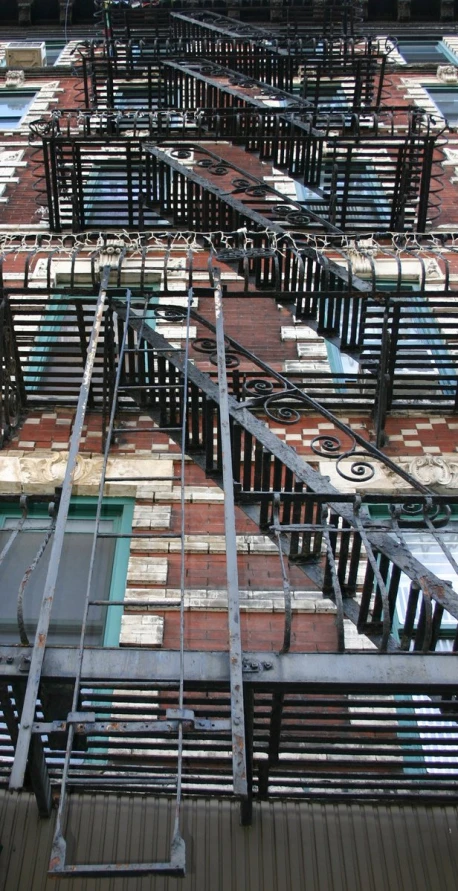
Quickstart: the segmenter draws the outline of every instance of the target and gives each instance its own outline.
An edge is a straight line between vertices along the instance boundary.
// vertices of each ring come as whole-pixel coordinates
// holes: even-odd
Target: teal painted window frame
[[[121,534],[131,534],[135,501],[134,497],[111,497],[104,499],[101,518],[113,520],[113,532]],[[130,538],[119,538],[116,542],[112,570],[109,596],[110,600],[124,600],[130,551]],[[123,611],[123,606],[107,606],[106,611],[106,617],[101,647],[118,647],[120,642],[121,622]],[[70,507],[70,518],[75,518],[93,520],[96,514],[97,498],[89,496],[80,496],[72,499]],[[9,506],[5,505],[0,512],[0,531],[4,528],[5,518],[20,518],[21,514],[19,508],[14,505]],[[47,518],[46,509],[36,509],[31,516]]]

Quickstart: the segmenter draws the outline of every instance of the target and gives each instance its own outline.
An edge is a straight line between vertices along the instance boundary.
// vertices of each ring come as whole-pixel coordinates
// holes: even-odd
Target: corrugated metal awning
[[[38,818],[34,797],[28,794],[12,795],[0,792],[0,840],[3,847],[0,856],[0,891],[133,891],[280,891],[431,891],[455,889],[458,870],[458,807],[384,806],[373,804],[329,804],[298,802],[255,803],[253,827],[240,827],[238,803],[226,800],[186,799],[183,808],[183,833],[187,847],[187,875],[185,879],[160,878],[98,879],[48,879],[47,872],[54,822]],[[67,836],[72,863],[162,858],[168,850],[173,800],[131,796],[74,794],[71,799]]]

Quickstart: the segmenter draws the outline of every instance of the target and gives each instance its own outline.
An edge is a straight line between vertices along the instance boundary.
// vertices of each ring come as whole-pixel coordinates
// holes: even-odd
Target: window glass
[[[419,738],[422,742],[422,749],[426,773],[442,772],[445,763],[449,772],[457,773],[458,749],[458,738],[457,723],[439,719],[447,715],[441,709],[433,705],[430,697],[424,695],[420,696],[414,695],[412,699],[418,719]],[[426,533],[405,533],[403,537],[412,553],[418,559],[442,580],[451,582],[455,590],[458,590],[458,577],[433,535]],[[445,610],[441,622],[442,637],[436,643],[435,652],[452,652],[457,623],[456,619]],[[396,604],[396,622],[401,632],[405,622],[410,586],[410,579],[402,574]],[[458,531],[450,534],[441,533],[453,556],[458,560]],[[438,757],[435,753],[440,745],[446,746],[450,756],[442,754]],[[416,627],[420,617],[421,598],[419,598],[415,622]],[[412,640],[410,648],[414,649]],[[441,763],[442,767],[434,766]],[[407,766],[409,759],[406,755]]]
[[[59,58],[62,52],[66,45],[66,41],[52,40],[46,40],[46,62],[47,66],[51,66],[55,65]]]
[[[434,103],[443,117],[447,119],[449,124],[455,126],[458,124],[458,88],[427,86],[426,91]]]
[[[0,129],[14,129],[19,126],[21,120],[27,112],[32,102],[36,95],[36,91],[24,90],[19,91],[0,89]]]
[[[398,39],[397,49],[407,63],[424,62],[422,63],[430,62],[440,64],[445,60],[456,62],[456,58],[441,40],[434,39],[426,40],[408,40]]]
[[[451,582],[455,590],[458,590],[458,577],[439,544],[430,533],[405,533],[403,536],[412,554],[433,572],[442,580]],[[438,640],[435,651],[451,651],[457,624],[457,620],[445,610],[441,622],[443,638]],[[400,627],[404,626],[410,587],[410,579],[402,574],[397,600],[396,617]],[[445,542],[454,557],[458,562],[458,528],[456,532],[450,533],[441,532]],[[419,621],[421,603],[419,598],[415,624]]]
[[[68,520],[53,607],[48,642],[70,645],[79,643],[80,633],[88,575],[88,571],[93,539],[94,519],[73,518]],[[17,624],[17,603],[18,593],[24,574],[34,559],[41,545],[50,522],[49,517],[34,517],[27,520],[22,531],[15,538],[0,567],[0,643],[17,643],[19,639]],[[52,543],[51,538],[24,591],[24,618],[29,640],[34,635],[49,563]],[[112,538],[98,538],[92,588],[97,600],[109,599],[116,539]],[[90,607],[86,643],[100,645],[103,641],[106,607]],[[0,536],[0,552],[4,547],[18,523],[18,517],[4,516]],[[114,528],[114,520],[101,520],[99,532],[111,532]]]

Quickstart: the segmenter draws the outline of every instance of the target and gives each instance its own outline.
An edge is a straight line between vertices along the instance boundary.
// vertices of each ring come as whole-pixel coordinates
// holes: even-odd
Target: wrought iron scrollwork
[[[426,497],[425,500],[417,503],[405,503],[390,505],[390,513],[393,520],[398,523],[401,529],[403,525],[411,527],[413,521],[416,528],[430,528],[430,524],[436,529],[448,525],[452,515],[451,507],[446,504],[433,503],[432,498]]]
[[[164,320],[170,322],[176,322],[181,321],[186,318],[186,312],[179,308],[171,307],[153,307],[153,311],[156,318]]]
[[[273,383],[271,381],[262,379],[253,379],[246,383],[243,388],[243,394],[247,396],[250,400],[246,407],[262,407],[268,417],[272,420],[286,424],[296,424],[300,419],[300,413],[290,405],[281,404],[285,398],[290,398],[291,394],[288,388],[283,388],[279,392],[275,392]]]
[[[354,439],[350,448],[346,450],[342,450],[342,446],[340,440],[336,437],[326,434],[315,437],[311,442],[310,447],[315,454],[321,457],[331,458],[336,460],[336,468],[339,475],[344,479],[351,482],[366,482],[373,478],[375,474],[375,469],[368,459],[370,455],[363,450],[357,450],[357,445]],[[351,463],[349,468],[343,469],[342,463],[351,458]]]
[[[171,157],[176,158],[180,160],[184,159],[188,159],[192,157],[192,153],[190,150],[186,149],[175,149],[171,151]]]
[[[211,363],[216,366],[217,364],[217,344],[215,339],[203,337],[204,338],[198,338],[193,341],[193,347],[196,351],[207,355]],[[226,347],[225,352],[225,360],[226,368],[231,369],[237,368],[240,364],[240,360],[236,353],[231,348],[229,341],[225,338],[225,343]]]

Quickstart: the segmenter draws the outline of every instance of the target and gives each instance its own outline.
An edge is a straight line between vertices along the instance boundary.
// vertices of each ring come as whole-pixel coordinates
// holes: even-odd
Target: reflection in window
[[[447,119],[450,126],[458,126],[458,91],[457,87],[427,86],[426,91],[442,116]]]
[[[430,533],[406,533],[402,535],[412,554],[439,578],[452,583],[454,589],[458,591],[458,577],[439,544]],[[452,650],[457,624],[457,620],[446,611],[444,611],[441,622],[440,636],[436,646],[436,651],[448,652]],[[406,576],[402,575],[397,599],[396,620],[400,630],[404,627],[411,580]],[[450,533],[442,529],[441,532],[448,547],[454,557],[458,561],[458,531]],[[416,628],[420,614],[421,602],[419,598],[414,628]]]
[[[67,525],[62,556],[58,575],[48,639],[50,643],[72,645],[79,643],[94,528],[94,519],[69,518]],[[22,531],[15,538],[0,567],[0,643],[5,644],[17,643],[19,639],[17,620],[17,603],[18,593],[24,574],[37,554],[51,521],[47,516],[27,518]],[[51,538],[24,591],[24,619],[29,639],[33,639],[48,569],[52,543]],[[97,593],[97,600],[109,600],[115,547],[115,538],[99,538],[97,545],[92,590]],[[103,641],[106,607],[90,607],[86,638],[87,644],[100,645]],[[6,545],[18,523],[18,517],[3,516],[0,532],[0,553]],[[99,532],[111,532],[114,528],[114,519],[101,520]]]
[[[27,113],[36,95],[36,91],[26,90],[12,90],[0,89],[0,129],[16,129],[20,124],[22,119]]]
[[[454,773],[458,773],[458,725],[456,721],[440,720],[447,715],[439,706],[434,705],[430,697],[423,695],[413,695],[412,700],[417,719],[418,735],[422,743],[422,752],[425,764],[425,768],[428,773],[437,773],[445,769]],[[431,534],[426,533],[405,533],[403,537],[412,554],[433,572],[442,580],[451,582],[455,590],[458,590],[458,578],[439,544]],[[435,648],[436,652],[451,652],[453,648],[453,640],[456,634],[457,620],[445,610],[441,622],[440,636]],[[402,574],[396,604],[396,623],[401,633],[405,622],[410,586],[410,579]],[[447,535],[442,529],[446,543],[455,559],[458,560],[458,531]],[[421,598],[419,598],[414,627],[416,629],[420,616]],[[438,747],[443,749],[447,754],[436,755]],[[405,759],[408,770],[409,755],[405,755]]]
[[[53,66],[57,63],[62,52],[66,45],[66,41],[52,40],[46,40],[46,63],[48,67]]]
[[[455,64],[457,60],[452,51],[440,40],[435,39],[423,40],[409,40],[399,39],[397,45],[397,49],[407,63],[428,63],[443,64],[445,60]]]

